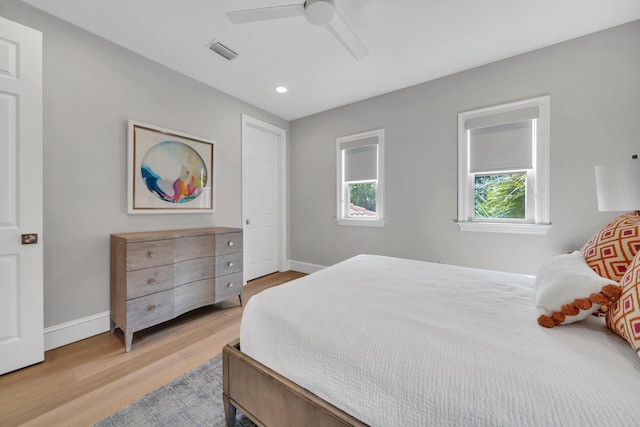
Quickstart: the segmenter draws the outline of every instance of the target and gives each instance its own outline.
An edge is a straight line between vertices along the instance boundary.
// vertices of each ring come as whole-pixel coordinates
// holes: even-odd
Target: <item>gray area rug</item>
[[[108,416],[93,426],[99,427],[126,426],[157,426],[222,427],[226,426],[222,396],[222,358],[221,354],[200,366],[146,395],[129,405]],[[253,423],[238,411],[234,427],[256,427]]]

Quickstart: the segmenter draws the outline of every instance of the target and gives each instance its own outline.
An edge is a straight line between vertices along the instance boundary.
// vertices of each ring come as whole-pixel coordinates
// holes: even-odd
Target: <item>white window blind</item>
[[[467,118],[464,122],[464,127],[469,133],[469,149],[470,173],[488,173],[498,171],[522,169],[531,169],[533,165],[533,145],[535,129],[535,121],[539,116],[539,106],[504,111]]]
[[[533,142],[534,120],[522,121],[472,129],[469,130],[470,172],[475,173],[492,172],[508,170],[527,170],[533,168]]]
[[[375,145],[368,145],[344,150],[345,160],[345,182],[368,181],[377,180],[378,171],[377,170],[377,144]]]

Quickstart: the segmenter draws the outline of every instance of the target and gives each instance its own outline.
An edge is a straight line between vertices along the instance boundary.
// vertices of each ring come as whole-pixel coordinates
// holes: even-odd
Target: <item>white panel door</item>
[[[40,32],[0,17],[0,263],[0,374],[15,370],[42,361],[44,357],[42,217],[42,37]],[[32,239],[29,235],[37,236],[38,240]]]
[[[279,271],[281,264],[281,234],[283,209],[281,209],[283,193],[282,186],[282,155],[286,138],[284,130],[243,114],[242,141],[242,153],[244,240],[244,272],[245,280],[249,280]]]

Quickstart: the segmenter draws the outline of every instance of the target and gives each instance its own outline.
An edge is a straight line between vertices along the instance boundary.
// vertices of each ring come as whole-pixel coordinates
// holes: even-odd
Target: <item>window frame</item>
[[[384,128],[373,130],[345,136],[339,137],[336,140],[337,188],[337,201],[336,199],[337,213],[336,220],[339,225],[358,226],[383,227],[385,223],[384,212]],[[353,217],[349,216],[349,184],[372,182],[372,180],[360,181],[345,181],[345,165],[344,156],[347,143],[352,143],[355,141],[376,138],[377,142],[363,145],[377,145],[377,169],[376,192],[376,217]]]
[[[525,234],[546,234],[551,226],[549,219],[549,190],[550,98],[549,95],[458,113],[458,214],[457,223],[461,231],[493,232]],[[490,172],[470,172],[470,130],[464,126],[467,120],[500,115],[526,110],[534,107],[538,108],[538,114],[533,123],[535,137],[532,143],[533,169],[507,169]],[[503,174],[519,172],[527,172],[526,184],[527,190],[526,197],[527,209],[526,219],[503,219],[475,218],[475,175]]]

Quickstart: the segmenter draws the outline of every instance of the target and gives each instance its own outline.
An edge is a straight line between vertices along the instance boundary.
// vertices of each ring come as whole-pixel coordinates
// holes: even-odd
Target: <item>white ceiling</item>
[[[370,51],[368,56],[357,62],[325,28],[313,26],[303,17],[297,17],[238,25],[231,24],[224,12],[235,10],[300,3],[304,0],[22,0],[25,2],[215,88],[288,120],[295,119],[416,84],[635,20],[640,19],[640,0],[336,0],[336,9]],[[210,51],[207,45],[215,38],[240,55],[230,62]],[[277,94],[274,88],[280,84],[289,88],[288,94]]]

